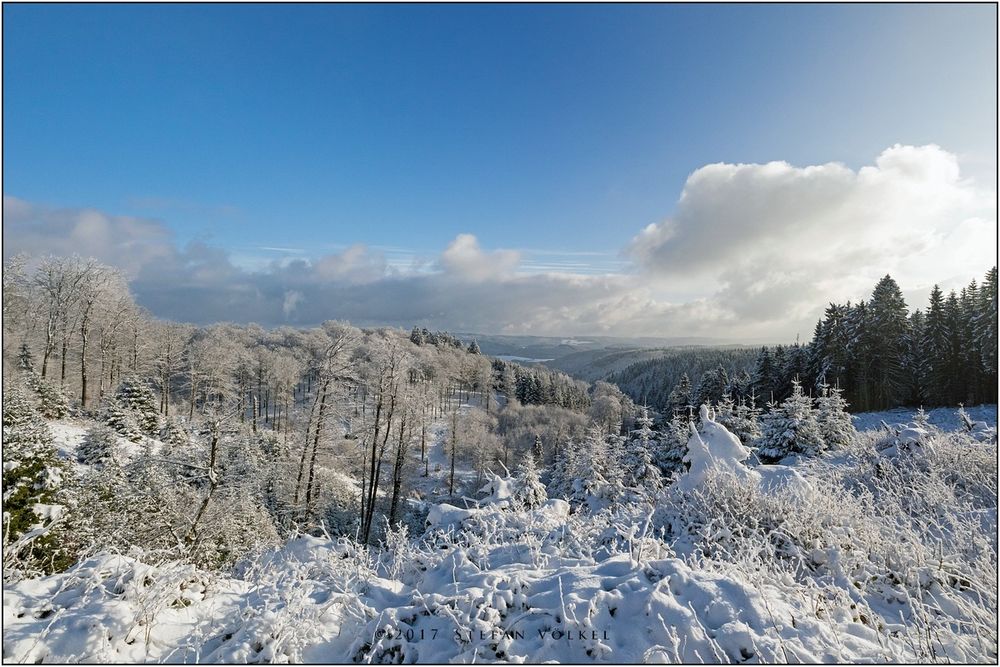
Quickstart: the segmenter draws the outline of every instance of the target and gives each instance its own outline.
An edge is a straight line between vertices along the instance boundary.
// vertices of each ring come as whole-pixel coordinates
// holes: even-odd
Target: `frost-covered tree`
[[[104,423],[122,436],[134,442],[142,441],[143,433],[138,424],[133,413],[129,410],[125,409],[114,397],[105,402],[102,418]]]
[[[762,420],[762,435],[757,444],[760,460],[766,462],[773,462],[794,454],[813,456],[823,451],[824,444],[811,399],[803,393],[801,385],[797,382],[793,382],[792,395],[780,404],[773,404]]]
[[[20,370],[27,372],[33,372],[35,369],[35,358],[28,345],[27,342],[22,342],[18,352],[17,363]]]
[[[533,456],[524,456],[519,464],[513,477],[513,499],[517,507],[532,509],[540,506],[548,499],[545,487],[540,481],[537,467]]]
[[[664,476],[668,477],[685,469],[683,459],[686,452],[686,445],[689,437],[691,420],[690,415],[677,413],[664,425],[664,429],[653,445],[653,460]]]
[[[623,459],[624,483],[627,487],[642,489],[654,493],[663,487],[662,475],[654,459],[653,450],[656,440],[656,434],[652,429],[653,419],[649,417],[647,408],[641,408],[640,414],[636,419],[637,428],[631,432],[630,436],[626,443]]]
[[[19,386],[10,384],[3,393],[3,547],[4,575],[6,579],[50,573],[64,569],[73,561],[59,529],[66,510],[61,492],[68,472],[57,456],[50,432],[41,415],[31,404]]]
[[[839,449],[847,446],[855,438],[856,432],[851,417],[847,410],[848,405],[839,388],[822,385],[817,400],[817,410],[816,417],[820,433],[826,449]]]
[[[668,399],[668,408],[674,414],[686,412],[692,404],[693,394],[691,383],[686,372],[684,373],[677,384],[671,392]]]
[[[589,429],[583,439],[578,443],[575,454],[565,474],[568,478],[569,486],[569,500],[576,505],[589,507],[593,511],[616,501],[624,490],[622,465],[619,454],[616,448],[609,446],[609,440],[616,437],[604,432],[603,427],[595,426]]]
[[[42,377],[33,371],[29,371],[26,376],[26,384],[32,389],[38,400],[38,409],[44,417],[51,419],[59,419],[69,414],[69,401],[58,386]]]
[[[168,417],[165,422],[160,434],[160,439],[164,444],[172,446],[186,446],[190,444],[190,435],[187,431],[182,423],[176,418]]]
[[[422,345],[425,343],[425,339],[424,335],[418,327],[414,326],[411,331],[410,337],[410,341],[416,345]]]
[[[76,452],[78,461],[85,464],[103,467],[117,463],[121,454],[117,432],[109,426],[98,423],[89,429],[86,435],[77,447]]]
[[[120,383],[115,395],[115,402],[122,408],[131,413],[137,426],[145,433],[149,435],[157,435],[159,431],[159,424],[157,399],[147,383],[135,377],[127,377]]]
[[[742,399],[736,404],[726,393],[718,404],[716,410],[716,420],[723,425],[745,443],[755,442],[761,436],[760,421],[760,411],[756,407],[752,394],[748,402]]]

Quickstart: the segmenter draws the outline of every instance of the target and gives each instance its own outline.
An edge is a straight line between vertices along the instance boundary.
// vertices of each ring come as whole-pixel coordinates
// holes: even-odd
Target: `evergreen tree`
[[[947,404],[952,405],[965,402],[967,398],[966,384],[963,375],[965,357],[962,342],[963,321],[961,304],[957,295],[954,290],[949,293],[944,305],[945,324],[947,332],[947,341],[945,363]]]
[[[191,444],[190,435],[177,418],[167,418],[160,435],[161,442],[168,445],[184,447]]]
[[[922,363],[921,367],[923,392],[932,404],[947,404],[950,399],[948,388],[950,381],[948,362],[950,344],[949,339],[948,324],[945,312],[943,294],[936,284],[930,294],[929,306],[926,312],[923,335],[921,343]]]
[[[410,337],[410,341],[415,344],[419,346],[424,344],[425,340],[424,334],[415,326],[414,326],[411,332]]]
[[[846,447],[852,440],[856,434],[851,417],[847,410],[847,403],[842,396],[842,390],[824,385],[820,390],[820,394],[817,400],[817,411],[816,418],[821,436],[826,449],[840,449]]]
[[[103,413],[103,422],[117,433],[133,442],[141,442],[143,434],[136,421],[134,416],[131,411],[125,409],[116,399],[113,398],[106,401],[105,407]]]
[[[116,431],[104,424],[97,424],[89,429],[85,437],[76,450],[77,460],[81,463],[102,468],[111,465],[118,464],[121,454]]]
[[[695,394],[695,404],[699,406],[703,404],[713,404],[718,402],[724,394],[729,383],[728,375],[723,366],[719,365],[715,369],[711,369],[704,372],[700,380],[698,388]]]
[[[786,348],[784,365],[779,375],[780,381],[775,389],[775,396],[783,398],[787,396],[792,392],[792,382],[797,380],[806,387],[813,386],[808,377],[808,357],[806,348],[797,343]]]
[[[65,569],[73,562],[61,526],[61,519],[67,510],[63,496],[64,481],[69,472],[58,459],[50,431],[41,416],[17,385],[6,386],[3,396],[3,443],[4,465],[2,478],[4,519],[3,524],[4,576],[7,580],[53,573]]]
[[[998,299],[997,286],[998,278],[997,267],[993,266],[987,274],[979,293],[979,306],[973,324],[975,344],[979,351],[984,377],[984,383],[987,390],[985,400],[996,400],[997,377],[998,323]]]
[[[678,412],[667,423],[663,433],[653,444],[653,461],[665,476],[669,477],[675,473],[684,471],[683,458],[686,452],[686,446],[690,431],[691,419],[689,415]]]
[[[477,341],[473,340],[469,345],[467,349],[468,353],[476,355],[480,355],[481,351]]]
[[[930,429],[930,424],[928,415],[921,406],[913,416],[913,425],[926,430]]]
[[[121,408],[130,412],[139,428],[145,433],[151,435],[157,435],[159,431],[159,419],[156,399],[148,384],[132,376],[123,380],[116,391],[115,401]]]
[[[27,374],[26,382],[38,398],[38,409],[45,418],[52,419],[59,419],[69,414],[69,401],[58,387],[48,380],[42,377],[37,373],[32,371]]]
[[[762,435],[757,444],[759,457],[762,462],[776,462],[787,456],[795,454],[813,456],[823,451],[825,447],[811,399],[803,393],[801,385],[797,382],[793,382],[792,394],[780,404],[772,404],[770,410],[764,417],[762,423]]]
[[[874,374],[872,369],[873,359],[872,338],[878,334],[872,328],[868,304],[862,300],[852,307],[848,307],[844,319],[847,340],[846,355],[848,361],[845,391],[848,395],[850,403],[858,410],[870,410],[874,404]],[[848,392],[846,387],[850,387]]]
[[[636,418],[637,429],[633,430],[627,444],[623,463],[625,471],[625,485],[629,487],[643,489],[651,493],[658,491],[663,487],[662,476],[659,469],[655,463],[652,451],[655,434],[652,428],[653,420],[649,416],[646,408],[642,408],[640,416]]]
[[[675,414],[682,412],[686,412],[692,404],[692,389],[690,380],[685,372],[681,377],[678,383],[670,394],[668,401],[668,407],[671,412]]]
[[[758,355],[752,375],[752,382],[751,387],[753,392],[757,395],[766,399],[773,395],[775,387],[775,371],[771,353],[768,347],[763,346]]]
[[[515,472],[512,496],[516,507],[526,509],[533,509],[539,507],[548,499],[545,487],[540,481],[537,467],[533,456],[525,456],[520,462]]]
[[[870,338],[872,401],[866,408],[885,409],[896,405],[905,396],[906,376],[904,368],[905,339],[909,331],[909,320],[907,307],[899,285],[887,274],[876,286],[868,305],[869,326],[874,333]]]
[[[909,405],[922,404],[926,399],[923,383],[923,378],[926,372],[922,347],[922,342],[925,335],[925,318],[923,312],[919,309],[911,313],[909,327],[907,333],[903,339],[903,377],[904,383],[900,401]]]
[[[18,368],[23,371],[31,373],[35,371],[35,361],[34,356],[31,351],[26,342],[23,342],[19,348],[18,357]]]
[[[716,420],[739,438],[741,442],[749,444],[755,442],[761,435],[759,416],[759,410],[755,407],[752,396],[749,401],[741,399],[737,404],[726,394],[716,408]]]

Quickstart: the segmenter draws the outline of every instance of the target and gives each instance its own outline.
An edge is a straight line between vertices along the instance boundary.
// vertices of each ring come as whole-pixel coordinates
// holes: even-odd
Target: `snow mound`
[[[703,405],[700,410],[701,420],[700,432],[693,424],[691,428],[691,436],[687,444],[688,452],[684,460],[690,464],[688,471],[679,477],[676,483],[678,489],[685,491],[693,491],[702,485],[713,470],[728,473],[747,483],[757,482],[760,478],[758,474],[750,469],[743,463],[750,455],[749,451],[734,434],[713,419],[707,406]]]

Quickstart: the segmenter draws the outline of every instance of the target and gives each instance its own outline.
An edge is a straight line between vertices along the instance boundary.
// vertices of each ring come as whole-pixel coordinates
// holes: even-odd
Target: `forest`
[[[668,351],[660,358],[637,363],[607,378],[635,400],[669,413],[720,400],[724,394],[762,406],[790,397],[795,380],[809,393],[817,396],[825,384],[842,390],[852,412],[923,406],[929,407],[994,403],[997,399],[997,267],[989,269],[980,285],[973,279],[966,287],[945,296],[938,286],[933,287],[927,307],[910,312],[898,284],[888,275],[877,283],[868,301],[829,305],[816,325],[812,340],[808,343],[745,348],[680,348]]]

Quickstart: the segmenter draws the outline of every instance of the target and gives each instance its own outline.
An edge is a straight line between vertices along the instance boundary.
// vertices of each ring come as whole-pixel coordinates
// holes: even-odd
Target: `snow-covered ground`
[[[594,515],[573,511],[564,500],[550,500],[534,510],[513,511],[500,501],[473,507],[447,496],[449,422],[442,420],[431,428],[428,447],[431,475],[418,483],[431,508],[425,534],[388,533],[385,550],[370,553],[347,539],[293,538],[280,547],[255,555],[229,573],[206,572],[183,562],[144,563],[140,555],[101,554],[85,560],[64,573],[4,586],[4,662],[378,662],[570,662],[804,663],[957,661],[996,662],[996,589],[996,523],[995,474],[981,468],[984,444],[943,439],[941,447],[905,455],[922,457],[914,468],[901,456],[890,461],[876,455],[864,434],[855,449],[803,465],[746,467],[748,452],[727,429],[704,415],[702,427],[689,444],[691,469],[650,505],[627,502]],[[898,520],[912,488],[915,501],[935,505],[932,532],[946,534],[949,552],[931,549],[921,526]],[[905,475],[961,474],[963,465],[984,478],[959,477],[963,495],[922,496]],[[74,422],[53,423],[60,450],[68,457],[86,429]],[[911,422],[909,410],[857,416],[860,429]],[[996,405],[967,409],[973,420],[996,420]],[[958,493],[950,476],[926,488],[942,494]],[[932,425],[950,425],[948,411],[930,411]],[[873,495],[856,495],[844,487],[870,483]],[[948,504],[957,498],[968,517],[951,514]],[[965,534],[982,513],[983,535]],[[471,482],[477,473],[461,465],[456,476]],[[974,486],[992,480],[992,492]]]
[[[912,422],[916,408],[899,408],[887,411],[858,413],[853,416],[855,427],[860,431],[872,430],[880,428],[883,421],[893,427],[906,425]],[[942,407],[927,410],[928,420],[931,425],[946,431],[954,431],[960,427],[961,422],[957,408]],[[998,415],[996,403],[963,408],[973,421],[983,421],[996,428]]]
[[[739,581],[712,572],[695,570],[677,558],[634,559],[622,553],[600,562],[548,558],[513,545],[476,555],[458,545],[441,550],[433,563],[402,563],[402,567],[425,572],[401,575],[412,583],[384,578],[343,558],[350,546],[304,536],[287,544],[246,579],[211,576],[181,565],[149,566],[119,555],[92,558],[65,574],[22,583],[4,597],[4,659],[25,662],[211,662],[238,663],[267,661],[346,662],[606,662],[825,662],[858,659],[890,660],[901,655],[883,646],[882,635],[844,610],[831,610],[829,618],[819,619],[812,608],[818,601],[788,595],[777,582]]]

